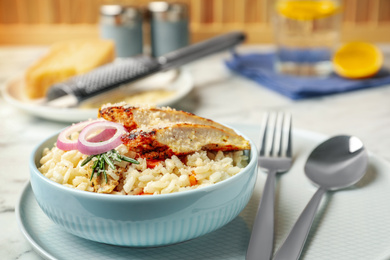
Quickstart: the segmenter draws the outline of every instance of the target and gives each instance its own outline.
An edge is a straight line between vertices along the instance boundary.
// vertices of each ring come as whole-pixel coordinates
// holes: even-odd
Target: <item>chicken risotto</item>
[[[244,151],[250,149],[249,141],[236,133],[232,129],[208,119],[202,118],[189,113],[169,108],[143,107],[135,107],[122,103],[105,105],[99,110],[98,119],[82,122],[71,126],[62,131],[53,147],[44,149],[40,163],[39,171],[48,178],[63,185],[81,190],[100,193],[130,195],[149,195],[164,194],[194,189],[214,184],[233,176],[246,166],[249,158]]]

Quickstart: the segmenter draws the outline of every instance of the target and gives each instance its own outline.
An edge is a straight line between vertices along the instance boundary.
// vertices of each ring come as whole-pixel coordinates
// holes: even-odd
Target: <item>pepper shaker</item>
[[[114,40],[115,46],[116,56],[121,58],[134,56],[143,53],[143,49],[142,14],[141,9],[132,6],[110,5],[102,5],[100,9],[100,33],[102,38]]]
[[[186,4],[182,3],[170,3],[157,1],[149,3],[148,8],[150,18],[151,48],[152,56],[157,57],[186,46],[189,44],[189,29],[188,8]]]

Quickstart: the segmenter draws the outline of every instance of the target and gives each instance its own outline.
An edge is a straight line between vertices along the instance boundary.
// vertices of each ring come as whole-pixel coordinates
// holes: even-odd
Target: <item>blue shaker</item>
[[[101,38],[114,40],[115,46],[116,56],[121,58],[135,56],[143,53],[143,38],[142,25],[143,15],[141,9],[132,6],[110,5],[102,5],[100,8],[100,32]]]
[[[150,24],[151,50],[152,56],[157,57],[186,46],[189,44],[189,27],[188,8],[186,4],[182,3],[170,3],[157,1],[149,3],[148,8],[150,19]]]

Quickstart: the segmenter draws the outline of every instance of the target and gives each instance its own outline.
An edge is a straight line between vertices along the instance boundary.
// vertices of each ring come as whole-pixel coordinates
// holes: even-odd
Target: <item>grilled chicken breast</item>
[[[250,144],[246,139],[236,133],[232,133],[216,127],[208,125],[204,125],[185,123],[178,123],[176,124],[169,124],[154,128],[152,127],[135,129],[122,137],[123,142],[131,150],[136,152],[140,156],[149,159],[163,159],[171,157],[173,155],[179,156],[189,154],[201,150],[219,150],[224,151],[245,150],[250,149]]]
[[[233,135],[235,133],[232,129],[208,119],[200,117],[190,113],[169,108],[143,107],[135,107],[119,103],[120,104],[106,105],[99,109],[98,117],[104,118],[106,120],[123,124],[129,131],[137,128],[146,127],[158,126],[162,124],[173,123],[187,123],[212,126],[223,130]]]

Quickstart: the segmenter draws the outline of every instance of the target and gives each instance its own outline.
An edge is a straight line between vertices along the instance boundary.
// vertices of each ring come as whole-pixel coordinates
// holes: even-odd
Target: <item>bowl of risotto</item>
[[[138,247],[162,246],[190,240],[216,230],[233,220],[246,206],[252,194],[257,175],[257,153],[255,145],[243,134],[225,125],[181,111],[168,108],[156,108],[134,107],[122,103],[103,106],[99,111],[98,118],[73,125],[46,139],[35,148],[29,162],[32,189],[39,206],[52,221],[71,234],[93,241],[115,245]]]

